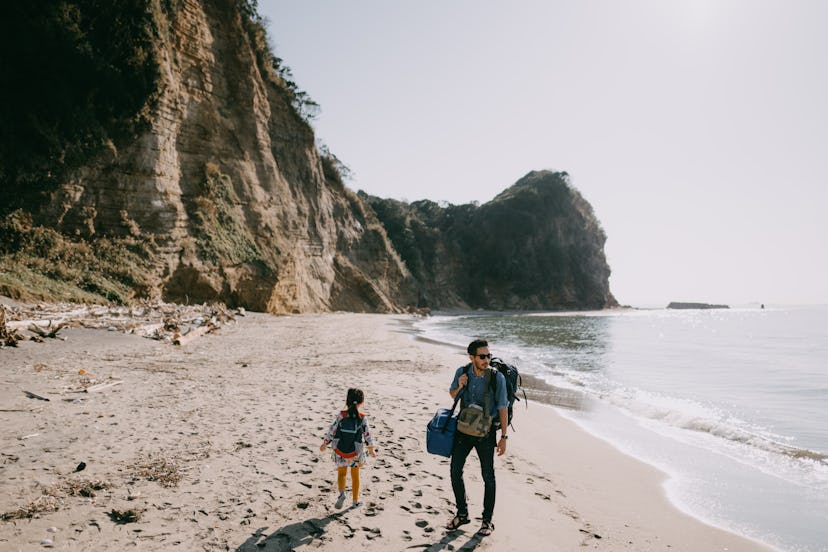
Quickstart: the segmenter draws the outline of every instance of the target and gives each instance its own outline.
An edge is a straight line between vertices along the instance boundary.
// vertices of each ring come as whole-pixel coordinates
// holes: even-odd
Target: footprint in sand
[[[363,527],[362,530],[366,532],[366,538],[369,540],[373,540],[373,539],[381,536],[381,531],[379,528],[375,528]]]
[[[585,535],[581,543],[581,546],[588,546],[589,541],[593,539],[602,539],[603,537],[599,534],[592,531],[590,524],[587,524],[582,528],[578,530]]]
[[[366,507],[364,511],[367,517],[372,517],[378,515],[385,508],[380,505],[373,502],[369,502]]]
[[[579,520],[580,518],[579,514],[576,512],[572,510],[565,508],[561,508],[560,511],[563,514],[573,519],[574,520]]]
[[[428,521],[424,520],[417,520],[415,523],[416,526],[422,529],[424,533],[428,534],[434,532],[434,528],[430,526]]]

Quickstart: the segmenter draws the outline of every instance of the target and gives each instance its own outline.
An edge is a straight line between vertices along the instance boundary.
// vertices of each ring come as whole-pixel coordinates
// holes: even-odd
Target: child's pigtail
[[[359,418],[359,414],[358,405],[364,402],[364,394],[362,390],[355,388],[350,388],[347,393],[347,398],[346,400],[348,416],[352,418]]]

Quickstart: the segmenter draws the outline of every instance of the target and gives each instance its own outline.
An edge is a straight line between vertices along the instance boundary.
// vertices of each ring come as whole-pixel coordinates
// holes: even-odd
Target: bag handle
[[[454,402],[450,411],[442,428],[440,428],[441,432],[445,432],[449,422],[452,417],[456,407],[461,397],[466,391],[466,386],[455,396]]]

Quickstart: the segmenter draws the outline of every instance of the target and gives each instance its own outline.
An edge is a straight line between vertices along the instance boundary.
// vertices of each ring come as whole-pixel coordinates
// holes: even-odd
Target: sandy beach
[[[272,551],[361,549],[383,551],[421,550],[568,551],[762,551],[770,548],[686,516],[666,500],[660,472],[621,453],[537,401],[517,411],[507,454],[495,460],[498,487],[493,536],[475,537],[480,520],[448,534],[443,528],[454,512],[447,460],[425,453],[425,426],[437,408],[451,405],[447,391],[454,369],[467,361],[464,351],[418,340],[407,330],[411,316],[333,314],[280,317],[250,313],[181,347],[116,331],[75,328],[60,332],[66,341],[21,342],[18,347],[0,349],[2,376],[0,406],[0,550],[265,550]],[[335,470],[329,453],[318,452],[322,437],[352,386],[363,388],[379,456],[363,469],[362,507],[336,510]],[[482,509],[482,482],[474,453],[465,468],[471,514],[478,517]]]

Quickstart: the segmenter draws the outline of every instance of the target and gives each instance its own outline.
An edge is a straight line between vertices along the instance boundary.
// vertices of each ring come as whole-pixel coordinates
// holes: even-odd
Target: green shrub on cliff
[[[236,205],[240,202],[233,189],[230,177],[221,173],[217,164],[207,162],[200,194],[193,199],[191,213],[196,224],[196,234],[202,258],[215,264],[224,263],[235,265],[245,263],[266,266],[263,254],[249,234],[241,211]]]
[[[297,116],[307,123],[319,116],[320,107],[307,92],[301,89],[295,81],[290,67],[279,57],[274,54],[274,48],[270,45],[266,28],[266,20],[261,17],[258,12],[258,2],[254,0],[236,0],[242,17],[242,22],[254,51],[259,69],[273,83],[283,92]]]
[[[91,241],[81,239],[73,240],[49,228],[33,225],[31,216],[19,210],[0,218],[0,294],[23,300],[58,300],[100,303],[112,302],[122,304],[150,293],[151,284],[148,280],[153,243],[129,238],[112,238],[104,237]]]

